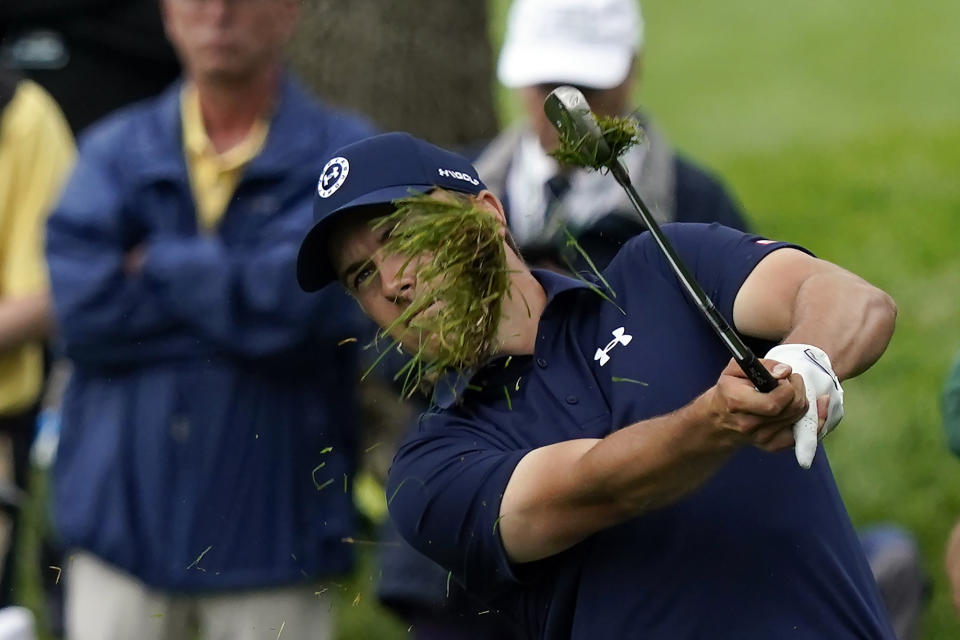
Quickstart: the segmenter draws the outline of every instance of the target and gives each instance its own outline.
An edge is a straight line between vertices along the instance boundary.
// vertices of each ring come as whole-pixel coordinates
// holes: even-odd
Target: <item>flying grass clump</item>
[[[403,312],[383,333],[396,336],[413,333],[420,348],[397,376],[403,378],[404,392],[408,395],[418,388],[428,388],[446,369],[469,369],[481,364],[494,353],[497,347],[497,328],[504,296],[508,295],[509,279],[503,238],[498,220],[488,212],[478,208],[468,196],[451,192],[448,198],[440,199],[424,194],[395,201],[397,211],[374,221],[374,227],[390,230],[382,251],[408,257],[401,270],[413,269],[416,283],[413,298]]]
[[[642,128],[634,117],[612,117],[597,115],[596,119],[603,137],[610,151],[610,155],[600,154],[600,148],[585,137],[580,137],[573,127],[559,130],[559,147],[550,154],[562,165],[589,168],[597,170],[608,168],[611,161],[622,156],[631,148],[641,142],[644,136]]]

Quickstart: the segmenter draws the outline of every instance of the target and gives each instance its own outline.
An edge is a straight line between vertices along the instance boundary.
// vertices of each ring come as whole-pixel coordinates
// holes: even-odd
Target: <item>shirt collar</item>
[[[449,409],[459,400],[475,376],[483,369],[508,356],[495,356],[486,363],[476,368],[468,370],[450,370],[441,375],[434,387],[432,398],[432,403],[441,409]],[[585,281],[544,269],[532,269],[531,272],[544,289],[546,296],[546,305],[541,316],[541,322],[552,302],[557,296],[568,291],[582,289],[589,289],[598,285],[592,282]]]
[[[244,165],[251,161],[261,149],[268,133],[269,125],[263,118],[258,118],[244,139],[239,143],[223,153],[218,153],[209,138],[203,122],[198,93],[195,86],[189,82],[185,82],[182,89],[180,105],[183,134],[183,143],[186,153],[192,158],[215,158],[224,170],[231,170]]]

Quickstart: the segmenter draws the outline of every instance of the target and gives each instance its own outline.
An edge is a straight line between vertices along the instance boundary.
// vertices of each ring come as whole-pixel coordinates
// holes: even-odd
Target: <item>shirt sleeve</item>
[[[3,116],[3,152],[0,158],[5,170],[0,170],[0,209],[4,210],[2,237],[3,264],[0,268],[0,290],[5,298],[45,292],[48,288],[47,272],[43,254],[43,233],[44,223],[60,192],[75,156],[73,139],[65,119],[52,98],[41,88],[30,81],[21,81],[16,95]]]
[[[389,511],[402,536],[416,549],[450,571],[472,592],[484,596],[494,595],[505,584],[518,581],[502,543],[498,527],[500,506],[503,493],[516,466],[529,449],[511,449],[468,420],[441,413],[427,413],[421,418],[419,430],[402,445],[396,455],[388,478],[387,493]]]
[[[768,239],[755,234],[746,233],[715,223],[674,223],[663,225],[662,231],[690,275],[694,278],[722,315],[732,326],[734,302],[742,284],[761,260],[774,251],[785,248],[794,248],[810,254],[806,249],[794,244]],[[677,278],[650,233],[643,233],[631,242],[630,254],[648,264],[656,266],[665,277]]]

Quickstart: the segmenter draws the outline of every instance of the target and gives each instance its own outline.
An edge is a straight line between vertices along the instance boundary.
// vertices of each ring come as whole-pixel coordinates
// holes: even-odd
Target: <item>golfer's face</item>
[[[416,353],[427,336],[417,328],[418,318],[431,313],[434,309],[430,307],[401,324],[393,324],[417,296],[423,296],[425,292],[418,290],[417,275],[418,267],[430,256],[418,256],[414,258],[384,251],[383,248],[391,229],[373,228],[372,221],[377,214],[359,216],[341,223],[331,237],[329,245],[333,264],[340,282],[357,300],[366,314],[382,328],[390,328],[391,336],[400,341],[404,348],[412,353]]]

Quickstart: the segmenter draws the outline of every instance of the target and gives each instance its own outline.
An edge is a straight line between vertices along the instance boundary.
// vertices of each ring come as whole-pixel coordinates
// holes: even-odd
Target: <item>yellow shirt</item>
[[[259,154],[266,140],[269,127],[266,121],[258,119],[247,135],[240,143],[219,155],[208,137],[203,122],[197,90],[191,85],[186,85],[181,95],[181,113],[183,142],[192,191],[196,207],[199,227],[205,231],[211,231],[217,227],[238,184],[245,166]]]
[[[43,229],[47,215],[55,204],[75,158],[75,148],[72,134],[59,107],[39,85],[24,79],[0,118],[0,300],[46,292],[49,288],[47,271],[43,254]],[[42,381],[42,344],[31,343],[0,353],[0,415],[26,408],[38,399]]]

